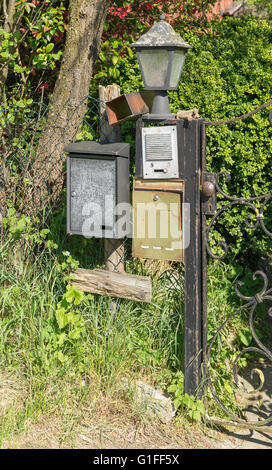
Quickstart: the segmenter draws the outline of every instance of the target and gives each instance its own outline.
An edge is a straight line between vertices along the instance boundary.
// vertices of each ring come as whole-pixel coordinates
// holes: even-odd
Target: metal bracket
[[[213,216],[216,212],[216,204],[217,200],[216,195],[216,173],[210,173],[206,171],[205,170],[202,174],[202,209],[205,215],[208,216]]]

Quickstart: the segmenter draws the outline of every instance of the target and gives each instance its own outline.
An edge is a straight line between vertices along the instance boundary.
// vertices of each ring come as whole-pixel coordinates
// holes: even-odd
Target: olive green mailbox
[[[133,243],[132,253],[134,257],[177,261],[182,262],[184,258],[183,255],[182,219],[183,181],[168,181],[136,179],[134,182],[133,195]]]

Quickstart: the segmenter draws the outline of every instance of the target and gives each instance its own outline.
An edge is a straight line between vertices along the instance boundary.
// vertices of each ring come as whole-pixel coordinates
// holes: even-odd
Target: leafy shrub
[[[66,21],[68,13],[67,10],[67,1],[53,0],[48,2],[17,0],[13,26],[11,32],[4,31],[2,27],[4,23],[4,15],[0,13],[0,67],[8,67],[8,77],[7,86],[5,91],[7,97],[14,96],[22,98],[43,95],[45,91],[51,91],[56,79],[58,69],[62,55],[63,45],[66,31],[68,27]]]

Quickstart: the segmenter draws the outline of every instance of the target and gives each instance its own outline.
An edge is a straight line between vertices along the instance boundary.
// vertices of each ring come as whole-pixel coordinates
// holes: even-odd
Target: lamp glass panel
[[[171,52],[173,53],[173,58],[170,76],[170,80],[169,87],[172,88],[177,88],[182,70],[184,65],[186,53],[186,51],[185,51],[181,49]]]
[[[166,82],[169,59],[169,51],[165,49],[144,49],[139,52],[140,59],[142,67],[144,78],[145,86],[150,87],[166,87]]]

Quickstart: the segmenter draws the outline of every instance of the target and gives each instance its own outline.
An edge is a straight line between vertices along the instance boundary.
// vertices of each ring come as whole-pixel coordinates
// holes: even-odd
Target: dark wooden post
[[[189,204],[190,218],[190,238],[189,243],[185,250],[185,316],[184,320],[185,338],[185,358],[185,393],[191,395],[195,395],[200,384],[203,349],[202,328],[202,291],[203,287],[202,276],[202,229],[201,206],[201,153],[200,149],[201,141],[201,127],[202,119],[189,121],[187,120],[182,120],[179,125],[181,150],[184,156],[184,167],[185,187],[184,202]]]

